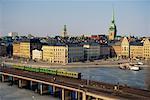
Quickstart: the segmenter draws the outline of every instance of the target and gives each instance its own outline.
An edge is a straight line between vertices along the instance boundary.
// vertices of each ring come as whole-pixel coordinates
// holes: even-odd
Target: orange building
[[[122,42],[118,41],[112,44],[111,45],[110,47],[111,57],[120,57],[121,55],[121,43]]]

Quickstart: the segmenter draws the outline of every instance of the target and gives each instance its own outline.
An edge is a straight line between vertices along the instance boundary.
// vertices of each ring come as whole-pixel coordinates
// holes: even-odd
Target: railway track
[[[87,85],[87,80],[83,79],[77,79],[65,77],[60,76],[50,75],[42,73],[30,72],[16,69],[12,68],[4,68],[0,67],[0,71],[3,72],[12,74],[21,76],[30,78],[39,80],[49,82],[53,82],[61,85],[65,85],[71,87],[81,89],[85,91],[91,91],[97,93],[102,93],[117,96],[129,98],[136,99],[140,98],[145,99],[149,98],[150,100],[150,91],[146,90],[139,89],[123,86],[119,86],[119,89],[115,90],[114,89],[114,88],[116,85],[109,84],[101,82],[93,81],[88,82],[91,84]],[[55,77],[55,81],[54,79]]]

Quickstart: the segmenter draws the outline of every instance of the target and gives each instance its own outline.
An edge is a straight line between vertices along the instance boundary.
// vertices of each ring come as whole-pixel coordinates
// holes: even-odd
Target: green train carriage
[[[57,75],[68,77],[81,79],[81,73],[73,72],[69,71],[57,70]]]
[[[57,70],[55,69],[50,69],[44,68],[40,68],[40,72],[49,74],[56,75],[57,74]]]
[[[68,71],[64,70],[51,69],[45,68],[37,68],[25,66],[17,65],[13,65],[13,69],[14,68],[27,71],[35,72],[39,72],[48,74],[61,76],[74,78],[81,79],[81,73]]]

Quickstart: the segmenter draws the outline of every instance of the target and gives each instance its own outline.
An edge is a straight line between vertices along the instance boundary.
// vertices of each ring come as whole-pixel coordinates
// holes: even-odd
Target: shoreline
[[[26,63],[27,64],[23,63],[19,63],[9,62],[5,62],[6,64],[10,64],[11,65],[16,64],[20,65],[20,64],[24,66],[29,66],[37,68],[39,67],[48,68],[95,68],[106,67],[110,68],[111,67],[119,67],[119,64],[113,64],[115,63],[111,64],[112,63],[108,64],[104,63],[106,64],[96,64],[98,63],[94,64],[89,63],[88,65],[88,63],[84,64],[86,63],[82,64],[84,63],[79,64],[78,62],[78,64],[74,64],[60,65],[45,64],[39,63],[41,64],[33,63],[34,64]],[[139,67],[146,68],[150,67],[149,65],[143,65]]]

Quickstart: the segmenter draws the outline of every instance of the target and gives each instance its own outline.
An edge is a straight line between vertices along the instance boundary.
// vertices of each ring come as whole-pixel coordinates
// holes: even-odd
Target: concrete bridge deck
[[[62,96],[61,97],[62,100],[72,100],[70,99],[66,99],[65,96],[65,91],[67,90],[76,92],[79,96],[77,96],[75,100],[94,100],[92,99],[99,100],[104,99],[108,100],[125,99],[141,99],[149,100],[150,98],[150,91],[138,89],[128,87],[120,86],[115,86],[110,84],[102,83],[103,82],[90,81],[88,85],[87,84],[87,80],[81,79],[76,79],[64,77],[59,76],[49,75],[41,73],[30,72],[11,68],[4,68],[0,67],[0,73],[2,76],[2,81],[4,81],[9,77],[17,78],[18,79],[18,85],[21,87],[23,84],[23,80],[44,84],[43,85],[44,88],[44,85],[47,85],[59,88],[61,91]],[[40,93],[41,94],[42,94],[44,90],[41,84]],[[20,81],[19,80],[22,80],[22,82]],[[55,81],[54,79],[55,76]]]

